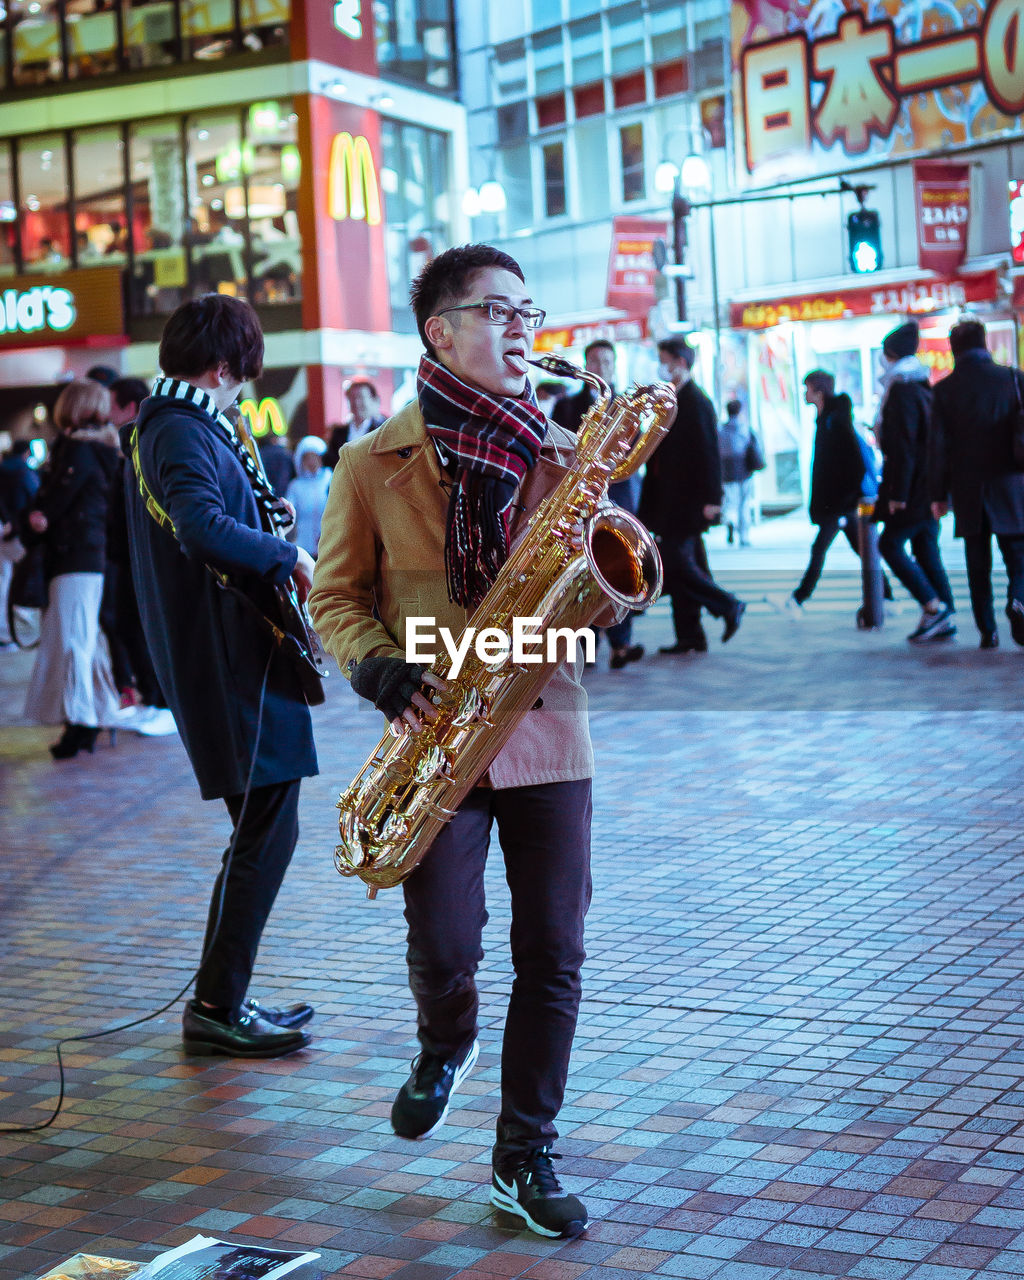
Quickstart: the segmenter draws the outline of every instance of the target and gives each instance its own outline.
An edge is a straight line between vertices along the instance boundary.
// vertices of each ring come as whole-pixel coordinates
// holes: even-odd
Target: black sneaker
[[[949,637],[956,632],[953,610],[946,605],[942,605],[933,613],[923,609],[918,626],[907,638],[911,643],[920,643],[926,641]]]
[[[419,1139],[431,1136],[443,1123],[448,1113],[451,1095],[471,1071],[479,1052],[479,1043],[475,1040],[464,1055],[446,1061],[434,1056],[422,1053],[413,1060],[412,1073],[395,1098],[391,1111],[391,1124],[396,1135],[409,1139]]]
[[[573,1238],[584,1232],[589,1224],[587,1210],[580,1200],[564,1191],[553,1170],[552,1160],[560,1158],[545,1147],[531,1152],[528,1156],[495,1163],[492,1173],[491,1203],[498,1208],[522,1218],[533,1233],[552,1238]]]
[[[1013,598],[1006,608],[1006,613],[1009,620],[1012,637],[1018,645],[1024,646],[1024,603]]]

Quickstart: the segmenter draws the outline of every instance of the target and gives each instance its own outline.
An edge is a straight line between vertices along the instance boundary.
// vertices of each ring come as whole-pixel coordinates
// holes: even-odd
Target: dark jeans
[[[476,787],[404,885],[410,985],[418,1009],[418,1037],[424,1052],[449,1059],[471,1043],[477,1032],[478,995],[474,976],[482,956],[481,937],[486,918],[484,871],[492,822],[496,821],[512,900],[511,950],[514,973],[505,1026],[501,1062],[501,1108],[497,1124],[497,1152],[524,1154],[557,1138],[554,1121],[562,1105],[581,991],[580,970],[584,957],[583,922],[591,897],[590,853],[591,783],[590,779],[500,790]]]
[[[991,531],[987,516],[983,515],[984,527],[983,532],[964,536],[965,557],[973,616],[978,630],[983,634],[995,633],[997,628],[993,605]],[[1008,577],[1008,603],[1013,600],[1024,601],[1024,534],[1005,535],[997,534],[996,538]]]
[[[896,577],[922,607],[937,598],[951,610],[955,608],[952,592],[942,561],[938,545],[939,523],[933,517],[903,525],[895,525],[888,520],[879,536],[879,552],[889,565]],[[907,553],[906,544],[909,540],[913,558]]]
[[[243,820],[239,823],[243,798],[240,794],[224,799],[239,836],[229,863],[219,926],[217,921],[222,881],[228,859],[227,850],[212,893],[202,960],[196,982],[196,999],[222,1008],[237,1010],[246,995],[262,933],[298,840],[298,806],[300,779],[251,789]]]
[[[671,598],[673,622],[677,642],[683,643],[703,633],[700,620],[701,609],[706,609],[716,618],[725,618],[732,614],[740,603],[737,598],[717,585],[712,577],[702,536],[696,534],[672,540],[664,536],[659,543],[664,572],[664,590]]]
[[[843,532],[855,553],[860,556],[858,532],[858,516],[856,510],[844,516],[838,516],[824,521],[818,525],[818,532],[812,544],[808,565],[799,584],[792,596],[801,604],[810,598],[820,578],[827,553],[838,534]],[[888,578],[883,578],[883,593],[886,600],[893,600],[892,591]]]

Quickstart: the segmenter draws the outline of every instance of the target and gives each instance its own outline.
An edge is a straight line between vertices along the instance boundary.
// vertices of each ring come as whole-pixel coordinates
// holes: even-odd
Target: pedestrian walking
[[[49,599],[43,615],[39,644],[26,698],[25,716],[41,724],[64,724],[64,734],[49,748],[54,759],[72,759],[81,749],[92,753],[100,728],[117,728],[120,703],[113,678],[107,643],[99,625],[105,566],[108,492],[121,461],[116,430],[110,422],[111,400],[109,389],[93,379],[78,379],[65,386],[54,407],[54,420],[60,434],[54,445],[40,489],[24,518],[25,538],[43,541],[43,561]]]
[[[671,598],[675,643],[659,650],[667,655],[707,650],[707,638],[701,623],[702,608],[725,622],[721,641],[727,642],[739,628],[746,604],[713,581],[702,535],[721,515],[723,495],[717,416],[712,402],[691,378],[696,351],[682,338],[673,337],[657,344],[664,376],[676,387],[677,413],[669,432],[648,463],[639,506],[639,517],[657,537],[663,562],[665,591]]]
[[[8,601],[14,564],[24,553],[24,547],[18,535],[22,514],[31,506],[39,487],[39,476],[30,464],[31,446],[29,440],[16,440],[0,459],[0,647],[13,646],[14,641],[8,630]]]
[[[841,531],[859,558],[858,512],[866,466],[860,442],[853,421],[851,399],[844,393],[836,394],[834,375],[818,368],[804,377],[805,402],[816,410],[816,427],[812,461],[809,512],[811,522],[818,527],[804,576],[787,601],[787,607],[798,612],[813,593],[823,570],[827,552]],[[887,599],[892,599],[891,587],[885,579],[884,592]]]
[[[292,452],[285,440],[269,433],[261,439],[258,446],[264,470],[271,486],[278,495],[283,496],[286,492],[288,486],[297,475],[297,464]]]
[[[297,672],[258,615],[272,607],[273,587],[293,579],[301,593],[311,582],[312,562],[307,552],[266,530],[286,523],[286,510],[225,415],[244,383],[262,373],[263,335],[250,305],[227,294],[207,294],[180,305],[167,320],[159,347],[160,377],[139,410],[137,426],[121,429],[126,454],[125,491],[132,567],[142,621],[156,672],[176,722],[204,799],[224,799],[234,830],[212,893],[194,998],[185,1004],[182,1039],[186,1053],[266,1059],[293,1052],[310,1042],[302,1027],[315,1012],[307,1003],[281,1009],[267,1007],[247,995],[261,935],[297,842],[299,781],[318,772],[310,716]],[[248,601],[223,588],[217,574],[225,574]]]
[[[929,372],[917,356],[920,329],[913,320],[892,330],[883,340],[882,354],[885,365],[877,423],[877,435],[883,457],[883,468],[875,504],[874,519],[885,523],[878,541],[879,552],[897,578],[922,607],[920,622],[907,639],[914,643],[947,639],[956,634],[954,599],[938,548],[939,524],[931,512],[927,473],[927,440],[932,400]]]
[[[418,370],[418,397],[367,439],[343,449],[329,496],[310,606],[317,630],[358,693],[375,704],[398,730],[417,730],[432,713],[433,673],[407,661],[400,645],[410,613],[422,614],[461,633],[534,510],[561,479],[573,453],[573,437],[539,412],[526,374],[535,330],[544,321],[513,258],[487,244],[448,249],[426,265],[413,285],[412,304],[425,349]],[[575,1237],[587,1227],[587,1208],[562,1188],[554,1169],[555,1120],[562,1106],[580,998],[584,919],[591,896],[590,857],[592,750],[578,662],[558,667],[538,700],[403,885],[410,985],[416,1002],[421,1050],[391,1109],[391,1126],[400,1138],[424,1138],[442,1125],[452,1096],[477,1059],[478,995],[475,981],[485,920],[484,873],[491,827],[496,823],[511,895],[513,979],[501,1054],[501,1100],[492,1155],[491,1203],[522,1218],[530,1229],[546,1237]]]
[[[318,436],[307,436],[300,441],[295,450],[297,475],[288,485],[285,496],[295,509],[294,537],[296,542],[313,557],[316,558],[321,530],[321,520],[326,502],[332,474],[322,463],[327,447],[326,442]]]
[[[1006,613],[1014,641],[1024,646],[1024,474],[1015,469],[1012,448],[1013,424],[1022,402],[1021,374],[996,364],[987,349],[986,331],[980,321],[966,320],[956,324],[948,335],[955,368],[935,385],[929,446],[929,483],[934,517],[941,518],[953,506],[956,537],[963,539],[972,611],[983,650],[999,645],[992,584],[992,536],[996,538],[1008,578]]]
[[[342,446],[378,428],[386,420],[381,408],[380,394],[375,384],[367,378],[356,378],[351,381],[345,391],[351,412],[349,422],[332,427],[323,464],[331,471],[336,467],[339,453]]]
[[[752,450],[760,451],[759,443],[755,439],[749,426],[742,419],[743,406],[739,400],[733,399],[726,404],[727,419],[720,428],[719,439],[724,496],[723,518],[727,528],[727,542],[732,545],[736,536],[740,546],[749,546],[749,526],[753,487]]]

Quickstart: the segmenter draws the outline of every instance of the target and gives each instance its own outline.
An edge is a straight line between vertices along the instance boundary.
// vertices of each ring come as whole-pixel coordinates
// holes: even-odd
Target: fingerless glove
[[[350,678],[353,689],[361,696],[370,701],[391,720],[401,717],[402,713],[412,705],[413,694],[419,691],[425,666],[408,662],[397,656],[376,655],[368,657],[351,668]]]

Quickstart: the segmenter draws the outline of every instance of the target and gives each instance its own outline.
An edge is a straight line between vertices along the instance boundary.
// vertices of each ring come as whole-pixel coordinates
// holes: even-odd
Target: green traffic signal
[[[849,242],[849,261],[851,270],[858,274],[872,273],[881,269],[883,262],[880,221],[878,212],[860,207],[849,215],[847,222]]]

